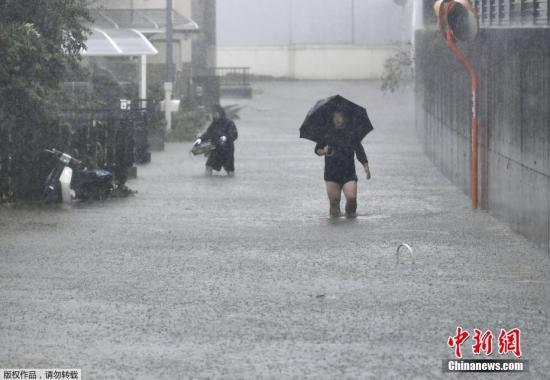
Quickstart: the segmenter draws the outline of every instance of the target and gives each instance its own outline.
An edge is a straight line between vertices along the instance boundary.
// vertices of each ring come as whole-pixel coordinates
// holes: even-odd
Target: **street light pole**
[[[471,153],[470,172],[471,176],[470,181],[471,207],[475,210],[478,206],[478,122],[477,118],[478,80],[476,71],[472,64],[457,46],[453,37],[450,32],[448,32],[446,38],[449,48],[457,58],[465,67],[469,73],[471,84]]]
[[[456,44],[457,39],[464,41],[473,41],[477,36],[479,27],[475,10],[469,0],[439,0],[434,3],[434,10],[438,19],[439,26],[450,50],[465,67],[470,77],[471,85],[471,139],[470,182],[471,204],[472,209],[477,209],[478,205],[478,122],[477,118],[478,96],[478,78],[474,66],[466,57]],[[452,13],[452,17],[448,16]]]
[[[169,132],[172,128],[172,112],[171,107],[174,76],[173,51],[173,25],[172,18],[173,0],[166,0],[166,56],[165,79],[164,87],[165,93],[165,108],[166,130]]]

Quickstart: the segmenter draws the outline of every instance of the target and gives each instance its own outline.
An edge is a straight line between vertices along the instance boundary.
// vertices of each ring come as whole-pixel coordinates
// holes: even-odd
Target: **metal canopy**
[[[101,28],[111,28],[120,29],[124,28],[137,30],[145,34],[154,34],[165,33],[166,25],[166,9],[102,9],[95,12],[94,16],[94,25]],[[197,23],[191,20],[174,10],[172,13],[174,33],[193,33],[199,30]]]
[[[86,43],[87,47],[82,53],[83,56],[137,56],[156,55],[158,52],[148,39],[139,31],[134,29],[105,29],[97,27],[91,27],[92,32]]]

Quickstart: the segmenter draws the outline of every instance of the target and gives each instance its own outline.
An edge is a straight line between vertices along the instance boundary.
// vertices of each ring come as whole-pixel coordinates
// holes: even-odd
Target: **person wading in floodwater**
[[[211,175],[213,170],[220,171],[222,167],[226,171],[228,176],[233,176],[235,171],[234,162],[234,143],[238,137],[238,132],[234,122],[227,117],[223,108],[219,105],[212,106],[212,122],[205,132],[195,141],[195,146],[199,146],[202,142],[210,141],[215,148],[207,154],[208,158],[206,164],[206,174]]]
[[[352,218],[356,216],[357,202],[357,182],[358,180],[354,161],[356,156],[358,160],[362,165],[367,177],[370,178],[370,174],[367,156],[360,140],[358,140],[347,126],[348,124],[343,111],[335,111],[332,116],[332,127],[328,131],[324,139],[316,144],[315,151],[317,155],[325,157],[325,162],[324,179],[326,183],[326,189],[330,204],[330,217],[339,217],[341,214],[340,206],[341,194],[343,192],[346,199],[346,204],[345,209],[346,217]]]

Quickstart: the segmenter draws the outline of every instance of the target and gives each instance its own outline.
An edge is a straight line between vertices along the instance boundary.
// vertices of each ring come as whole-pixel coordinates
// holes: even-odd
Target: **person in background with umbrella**
[[[213,170],[220,171],[222,166],[230,177],[234,176],[235,167],[234,166],[234,143],[238,137],[238,132],[234,122],[227,117],[223,108],[219,105],[212,106],[212,115],[213,121],[207,129],[195,142],[195,146],[201,145],[203,141],[210,141],[215,148],[208,153],[208,158],[206,164],[206,174],[211,175]]]
[[[337,217],[341,216],[340,205],[342,191],[346,199],[345,213],[347,217],[352,218],[356,216],[357,204],[357,179],[355,164],[355,156],[364,168],[367,179],[371,179],[367,156],[360,141],[373,129],[365,109],[340,96],[336,96],[319,101],[309,113],[300,130],[301,137],[316,141],[315,153],[320,156],[324,156],[325,162],[324,179],[326,183],[326,189],[330,204],[330,217]]]

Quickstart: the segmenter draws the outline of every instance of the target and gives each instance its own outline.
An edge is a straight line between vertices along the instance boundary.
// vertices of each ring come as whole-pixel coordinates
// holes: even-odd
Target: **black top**
[[[343,184],[348,181],[357,180],[354,160],[356,155],[359,162],[363,165],[368,163],[367,155],[360,141],[344,127],[340,129],[336,128],[331,128],[324,139],[315,146],[315,152],[318,156],[317,150],[329,146],[331,152],[325,156],[325,170],[324,174],[325,180]]]
[[[234,142],[238,137],[238,132],[236,127],[233,121],[224,117],[217,120],[214,120],[207,129],[200,137],[201,140],[209,140],[215,145],[219,147],[220,145],[219,139],[223,136],[227,137],[226,143],[224,144],[226,148],[232,148]]]

